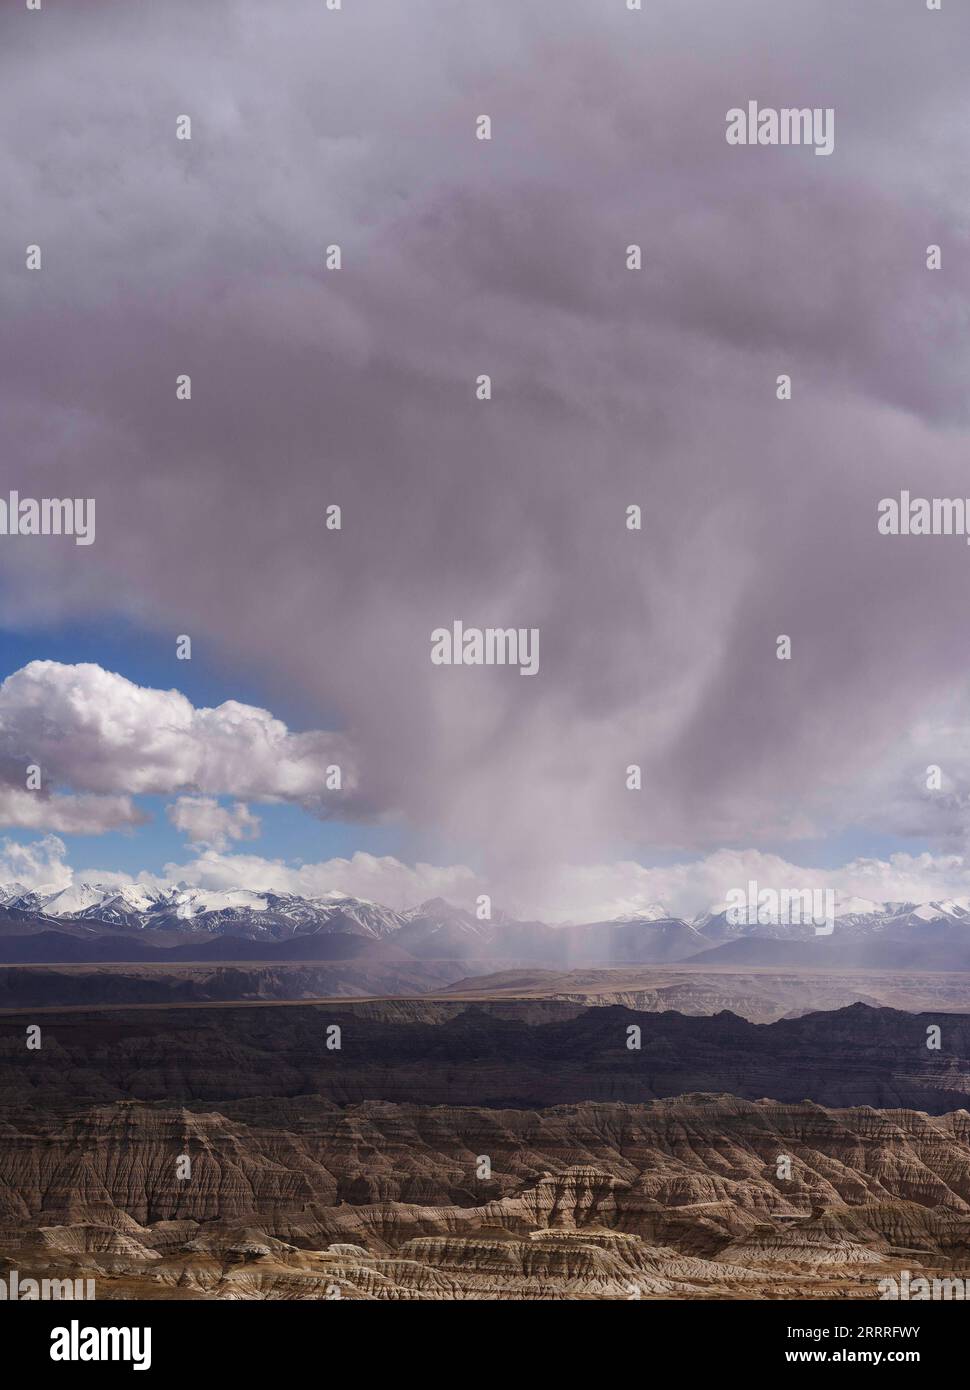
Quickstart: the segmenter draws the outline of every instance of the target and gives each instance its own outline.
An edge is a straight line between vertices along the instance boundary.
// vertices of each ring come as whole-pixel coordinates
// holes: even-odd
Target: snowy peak
[[[0,885],[0,906],[6,906],[15,900],[24,896],[28,891],[25,885],[15,882]]]
[[[611,920],[618,922],[654,922],[674,920],[676,915],[666,909],[662,904],[654,903],[641,908],[621,913]]]
[[[858,897],[836,898],[834,912],[835,932],[843,936],[858,939],[867,937],[902,940],[921,932],[925,938],[960,937],[965,933],[970,943],[970,898],[954,898],[920,904],[913,902],[879,902]],[[694,927],[713,940],[722,941],[747,936],[797,938],[815,935],[815,929],[811,922],[799,923],[766,916],[756,923],[739,922],[724,904],[694,920]]]
[[[109,926],[189,932],[230,933],[249,936],[280,938],[308,932],[346,932],[380,939],[398,929],[404,922],[402,915],[386,907],[335,891],[310,899],[291,894],[237,888],[203,889],[181,884],[163,888],[135,883],[108,884],[79,881],[65,888],[48,887],[28,890],[21,884],[0,885],[0,906],[15,912],[57,920],[68,919],[99,922]]]
[[[0,905],[7,913],[59,921],[76,920],[113,927],[198,934],[230,934],[256,938],[283,939],[294,935],[347,933],[379,940],[394,936],[405,949],[432,942],[439,951],[497,940],[519,941],[527,925],[497,913],[491,921],[479,921],[475,914],[437,897],[402,912],[334,889],[312,897],[237,887],[206,889],[180,884],[167,886],[79,881],[67,886],[48,885],[30,890],[18,881],[0,885]],[[923,902],[877,902],[855,896],[836,900],[836,932],[853,937],[951,939],[970,939],[970,896]],[[812,925],[736,922],[722,903],[688,923],[657,902],[629,909],[607,922],[579,924],[568,929],[572,932],[620,931],[630,943],[667,936],[695,940],[696,949],[743,936],[801,937],[815,935]],[[542,934],[541,922],[530,926]]]
[[[352,930],[358,934],[381,938],[397,930],[405,920],[402,914],[377,903],[332,892],[321,899],[313,899],[312,907],[322,914],[331,930]]]
[[[471,913],[440,898],[436,897],[400,914],[402,921],[402,942],[406,944],[416,939],[433,940],[442,950],[448,942],[462,946],[475,939],[488,940],[494,936],[498,922],[491,920],[479,920]]]
[[[43,887],[4,898],[4,906],[24,911],[36,912],[49,916],[79,916],[91,908],[98,906],[118,890],[106,885],[80,882],[62,888]],[[7,885],[1,892],[14,885]]]
[[[836,916],[841,917],[885,914],[893,909],[893,905],[879,902],[855,896],[837,899]]]
[[[912,909],[909,915],[915,919],[923,921],[938,921],[944,919],[958,921],[970,917],[967,899],[958,900],[954,899],[949,899],[921,905]]]
[[[167,900],[177,919],[188,920],[207,913],[243,910],[261,912],[266,911],[269,905],[267,896],[247,890],[221,890],[179,889],[174,891]]]
[[[400,915],[405,922],[422,921],[432,922],[442,925],[474,925],[476,921],[472,914],[461,908],[457,907],[440,897],[427,900],[417,907],[403,911]]]

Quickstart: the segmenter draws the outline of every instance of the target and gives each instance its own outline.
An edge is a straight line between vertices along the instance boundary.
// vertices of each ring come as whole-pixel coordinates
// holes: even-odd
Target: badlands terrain
[[[95,1278],[98,1298],[381,1299],[875,1298],[879,1279],[904,1268],[929,1274],[966,1271],[970,1225],[970,1018],[942,1013],[920,1016],[865,1005],[758,1026],[728,1013],[699,1018],[550,1000],[480,1002],[419,1000],[305,1005],[195,1006],[5,1015],[0,1021],[0,1263],[23,1277]],[[942,1050],[926,1048],[927,1026],[940,1027]],[[40,1048],[27,1048],[28,1029],[40,1026]]]
[[[335,893],[314,901],[269,894],[89,887],[30,894],[14,885],[0,891],[0,1276],[94,1279],[102,1299],[876,1299],[882,1277],[967,1275],[970,1263],[970,914],[963,904],[847,904],[832,938],[771,923],[738,930],[715,911],[688,923],[659,907],[611,921],[560,928],[501,917],[486,924],[438,899],[404,913]]]
[[[0,1012],[32,1008],[246,1002],[290,1002],[352,998],[430,997],[442,1001],[555,1001],[583,1008],[617,1004],[644,1012],[676,1011],[688,1015],[709,1015],[727,1010],[753,1022],[771,1022],[817,1010],[835,1010],[857,1002],[916,1011],[936,1009],[954,1013],[970,1011],[970,973],[773,969],[686,966],[673,969],[649,966],[562,971],[516,968],[468,977],[463,973],[473,961],[392,961],[367,955],[344,961],[310,961],[142,964],[0,966]]]

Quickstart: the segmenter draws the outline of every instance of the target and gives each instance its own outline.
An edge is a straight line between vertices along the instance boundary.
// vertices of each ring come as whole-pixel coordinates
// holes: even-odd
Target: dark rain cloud
[[[679,0],[637,12],[584,0],[495,0],[488,4],[347,0],[337,14],[317,0],[74,4],[0,18],[3,234],[0,259],[3,479],[26,495],[97,497],[99,534],[93,548],[28,539],[0,543],[4,620],[26,624],[121,611],[173,643],[179,631],[272,673],[353,738],[367,810],[452,839],[512,885],[616,852],[766,843],[858,822],[952,838],[963,821],[927,810],[918,775],[927,743],[961,769],[970,552],[961,539],[892,540],[875,535],[875,502],[905,486],[928,495],[967,495],[968,11],[927,12],[917,0]],[[468,624],[541,627],[541,675],[430,666],[429,632],[456,617]],[[728,148],[724,112],[747,103],[836,108],[836,150]],[[644,791],[624,790],[628,763],[644,765]],[[794,401],[775,401],[775,376],[793,375]],[[43,272],[24,270],[26,244],[43,246]],[[625,506],[643,506],[643,532],[624,530]],[[192,374],[192,403],[175,401],[175,376]],[[474,400],[478,373],[493,375],[494,400]],[[324,271],[324,247],[342,245],[343,270]],[[624,269],[628,243],[643,245],[644,270]],[[324,530],[324,509],[343,506],[343,532]],[[943,246],[943,271],[925,270],[927,244]],[[775,660],[777,634],[792,635],[794,660]],[[473,139],[480,113],[492,116],[492,142]],[[174,139],[181,113],[192,116],[192,142]]]

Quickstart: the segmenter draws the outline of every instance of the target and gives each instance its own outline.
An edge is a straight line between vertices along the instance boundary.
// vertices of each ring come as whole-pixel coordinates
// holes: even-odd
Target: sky
[[[556,920],[615,915],[660,899],[678,912],[699,911],[748,881],[916,901],[970,893],[967,621],[970,556],[962,536],[884,536],[875,527],[880,498],[967,496],[969,227],[964,192],[970,141],[966,6],[887,0],[679,0],[631,13],[620,0],[499,0],[457,7],[442,0],[347,0],[334,12],[317,0],[171,0],[164,6],[45,0],[39,13],[6,6],[1,16],[0,496],[96,499],[96,538],[0,535],[0,873],[33,885],[94,876],[359,894],[404,907],[439,894],[466,905],[483,890],[508,911]],[[430,634],[454,623],[539,630],[540,671],[432,664]],[[728,145],[725,113],[749,103],[834,110],[835,149]]]

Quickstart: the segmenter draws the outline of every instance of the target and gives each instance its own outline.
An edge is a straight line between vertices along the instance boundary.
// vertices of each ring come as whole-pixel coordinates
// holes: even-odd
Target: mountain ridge
[[[874,903],[850,897],[835,913],[834,934],[819,934],[810,923],[733,922],[723,907],[688,920],[669,913],[658,903],[610,919],[563,924],[523,921],[499,912],[486,921],[438,896],[403,910],[335,890],[313,897],[240,888],[200,889],[184,885],[102,884],[80,881],[65,888],[29,889],[18,883],[0,885],[0,960],[111,959],[102,937],[114,941],[118,959],[130,958],[125,942],[143,941],[152,950],[225,940],[226,948],[215,948],[221,959],[253,958],[252,942],[267,950],[286,942],[303,942],[314,958],[320,954],[309,945],[314,939],[351,937],[394,946],[416,961],[498,957],[507,961],[555,966],[695,963],[711,965],[842,965],[956,969],[970,969],[970,899],[945,899],[924,903]],[[40,938],[33,956],[5,943],[22,936]],[[68,945],[68,938],[92,944],[89,954]]]

